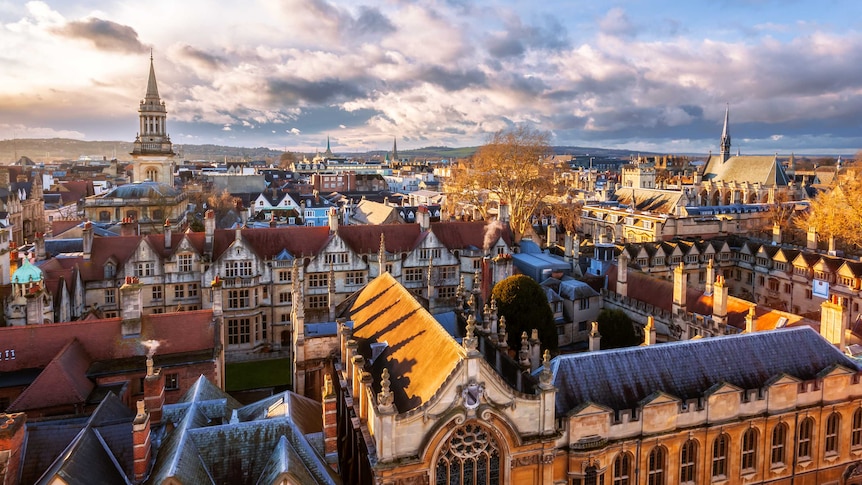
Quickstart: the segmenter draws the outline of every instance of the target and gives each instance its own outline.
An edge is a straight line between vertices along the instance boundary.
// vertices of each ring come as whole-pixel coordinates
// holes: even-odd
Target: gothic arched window
[[[632,463],[632,458],[630,453],[624,452],[618,455],[615,460],[613,466],[613,485],[631,485],[632,469],[631,467]]]
[[[683,484],[695,483],[696,479],[697,446],[698,444],[696,440],[688,439],[683,445],[680,451],[680,483]]]
[[[467,424],[454,431],[447,442],[442,446],[436,466],[436,485],[462,485],[482,483],[489,485],[498,485],[500,481],[500,448],[493,436],[484,428],[476,424]]]
[[[666,451],[662,446],[655,446],[650,452],[648,458],[647,481],[647,485],[664,485],[665,481]]]

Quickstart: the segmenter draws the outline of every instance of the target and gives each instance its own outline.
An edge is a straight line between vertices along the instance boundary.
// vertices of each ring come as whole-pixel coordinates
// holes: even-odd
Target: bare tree
[[[447,184],[447,196],[452,198],[454,202],[472,206],[484,218],[491,208],[505,202],[509,207],[510,224],[516,239],[520,239],[530,227],[532,216],[538,213],[546,196],[553,193],[553,168],[545,163],[545,159],[550,155],[549,134],[521,125],[512,129],[498,132],[469,159],[455,167]]]

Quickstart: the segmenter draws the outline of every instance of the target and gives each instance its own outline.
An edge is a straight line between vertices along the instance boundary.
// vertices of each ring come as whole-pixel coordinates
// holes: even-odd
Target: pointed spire
[[[398,160],[397,145],[397,141],[395,137],[393,137],[393,143],[392,160],[397,162],[399,159]]]
[[[160,97],[159,95],[155,73],[154,69],[153,58],[153,54],[151,49],[150,63],[150,67],[148,81],[147,89],[145,97],[146,99],[153,98],[157,99]]]
[[[727,104],[726,109],[723,128],[720,143],[720,154],[724,162],[730,157],[731,137],[729,131],[729,104]]]

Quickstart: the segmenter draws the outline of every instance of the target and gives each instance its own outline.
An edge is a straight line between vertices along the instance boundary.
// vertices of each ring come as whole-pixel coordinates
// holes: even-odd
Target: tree
[[[601,349],[609,349],[634,346],[638,345],[644,341],[636,332],[632,320],[624,311],[617,309],[603,309],[597,317],[598,329],[601,336]]]
[[[469,159],[454,167],[446,186],[447,196],[458,202],[473,206],[483,217],[487,217],[488,209],[502,202],[508,203],[510,224],[516,240],[520,240],[531,225],[532,216],[538,213],[545,197],[553,193],[553,168],[543,160],[550,154],[549,134],[521,125],[512,129],[498,132]]]
[[[806,231],[810,228],[814,228],[819,235],[836,238],[850,245],[862,246],[862,232],[858,231],[862,223],[862,198],[858,195],[862,193],[862,174],[857,170],[847,170],[837,175],[835,186],[830,190],[820,193],[811,200],[809,210],[797,220],[797,227],[801,230]]]
[[[226,188],[220,193],[210,193],[207,198],[207,207],[215,212],[217,219],[222,217],[229,211],[235,209],[237,203],[240,199],[231,195]]]
[[[558,339],[552,311],[548,302],[546,293],[542,287],[527,275],[513,275],[496,284],[492,291],[492,298],[496,301],[499,315],[505,317],[508,337],[508,344],[511,349],[520,350],[522,331],[531,336],[532,329],[537,329],[542,347],[553,351],[557,349]]]
[[[292,152],[287,151],[282,153],[280,157],[279,163],[279,167],[285,169],[290,168],[293,163],[296,162],[297,158],[296,154]]]

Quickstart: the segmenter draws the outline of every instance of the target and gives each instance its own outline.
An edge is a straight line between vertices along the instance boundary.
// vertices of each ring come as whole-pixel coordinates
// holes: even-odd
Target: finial
[[[153,60],[153,49],[151,46],[150,52],[151,50],[150,55],[150,59],[152,63]]]
[[[388,368],[384,368],[382,372],[381,379],[381,390],[378,394],[378,404],[381,406],[390,406],[393,401],[393,397],[391,391],[391,387],[390,374]]]
[[[467,324],[466,329],[467,333],[466,338],[471,339],[475,336],[474,335],[476,324],[476,320],[474,315],[470,314],[467,319]]]

